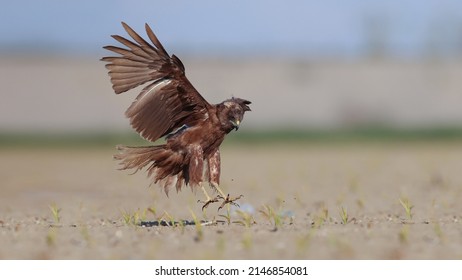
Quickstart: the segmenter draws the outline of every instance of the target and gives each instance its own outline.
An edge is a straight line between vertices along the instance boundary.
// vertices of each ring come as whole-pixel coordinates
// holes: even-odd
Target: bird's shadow
[[[186,226],[195,226],[196,224],[197,223],[193,220],[189,220],[171,221],[159,220],[161,221],[142,221],[138,223],[138,226],[145,227],[167,227]],[[216,220],[210,221],[202,220],[200,221],[199,221],[201,226],[207,226],[224,224],[225,222],[226,221]]]

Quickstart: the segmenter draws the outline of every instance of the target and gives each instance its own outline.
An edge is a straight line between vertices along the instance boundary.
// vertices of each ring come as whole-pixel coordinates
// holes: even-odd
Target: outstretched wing
[[[111,36],[127,48],[112,46],[103,47],[121,56],[104,57],[100,60],[107,62],[106,67],[109,71],[115,93],[119,94],[134,88],[147,82],[152,82],[145,87],[126,111],[126,115],[130,120],[131,125],[141,136],[150,141],[154,141],[176,130],[184,125],[193,126],[207,117],[211,105],[202,97],[185,76],[185,68],[179,58],[174,55],[170,57],[147,23],[145,26],[147,34],[152,44],[147,42],[126,24],[122,22],[124,28],[134,41],[129,40],[118,35]]]

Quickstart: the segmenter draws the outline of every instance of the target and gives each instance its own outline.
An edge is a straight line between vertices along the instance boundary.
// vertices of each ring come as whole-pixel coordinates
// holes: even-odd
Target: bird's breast
[[[226,134],[225,132],[219,129],[219,127],[214,126],[204,123],[201,125],[197,125],[192,127],[188,127],[179,131],[172,136],[167,138],[167,143],[172,149],[177,151],[182,150],[186,147],[191,146],[200,146],[204,153],[215,150],[220,146],[223,141]]]

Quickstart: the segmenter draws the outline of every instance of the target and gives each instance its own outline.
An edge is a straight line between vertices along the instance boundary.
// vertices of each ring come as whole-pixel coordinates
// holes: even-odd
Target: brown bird
[[[227,134],[234,129],[238,130],[245,112],[249,110],[250,101],[234,97],[215,105],[209,104],[199,93],[185,76],[185,67],[177,56],[168,54],[149,26],[145,25],[146,32],[152,44],[147,42],[126,24],[122,22],[124,28],[134,41],[129,40],[119,35],[111,36],[126,47],[106,46],[104,48],[119,55],[102,58],[109,72],[115,93],[119,94],[149,82],[143,89],[125,113],[130,120],[131,126],[144,138],[153,142],[164,136],[167,141],[162,145],[138,147],[118,146],[120,153],[114,156],[120,162],[122,170],[131,169],[137,171],[146,167],[148,176],[152,178],[154,183],[159,183],[167,195],[173,185],[179,192],[183,185],[189,185],[192,189],[201,188],[206,198],[202,209],[214,202],[223,201],[219,209],[228,203],[237,205],[234,201],[242,197],[231,198],[219,188],[220,176],[220,154],[219,147]],[[202,184],[206,180],[214,191],[218,191],[218,195],[212,199]]]

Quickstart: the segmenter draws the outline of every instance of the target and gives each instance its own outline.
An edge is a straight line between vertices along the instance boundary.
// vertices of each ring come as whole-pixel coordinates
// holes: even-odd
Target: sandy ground
[[[37,149],[17,150],[0,149],[0,259],[306,259],[458,259],[462,258],[462,156],[462,145],[457,143],[447,144],[397,143],[388,145],[374,144],[355,144],[341,145],[299,144],[260,146],[225,146],[222,152],[223,163],[222,188],[234,195],[242,195],[240,212],[230,208],[230,224],[227,223],[227,209],[217,212],[218,205],[212,205],[203,214],[197,200],[203,198],[200,190],[195,195],[188,188],[177,194],[173,191],[168,199],[157,186],[148,187],[149,183],[144,174],[129,175],[116,169],[117,165],[112,159],[113,148],[102,149],[50,150]],[[214,225],[187,225],[167,226],[157,225],[158,221],[194,221],[194,214],[198,220],[217,221]],[[413,205],[411,218],[407,216],[400,199]],[[50,207],[59,210],[59,222],[53,214]],[[146,222],[144,226],[134,225],[134,220]],[[267,216],[269,209],[273,209],[275,214]]]

